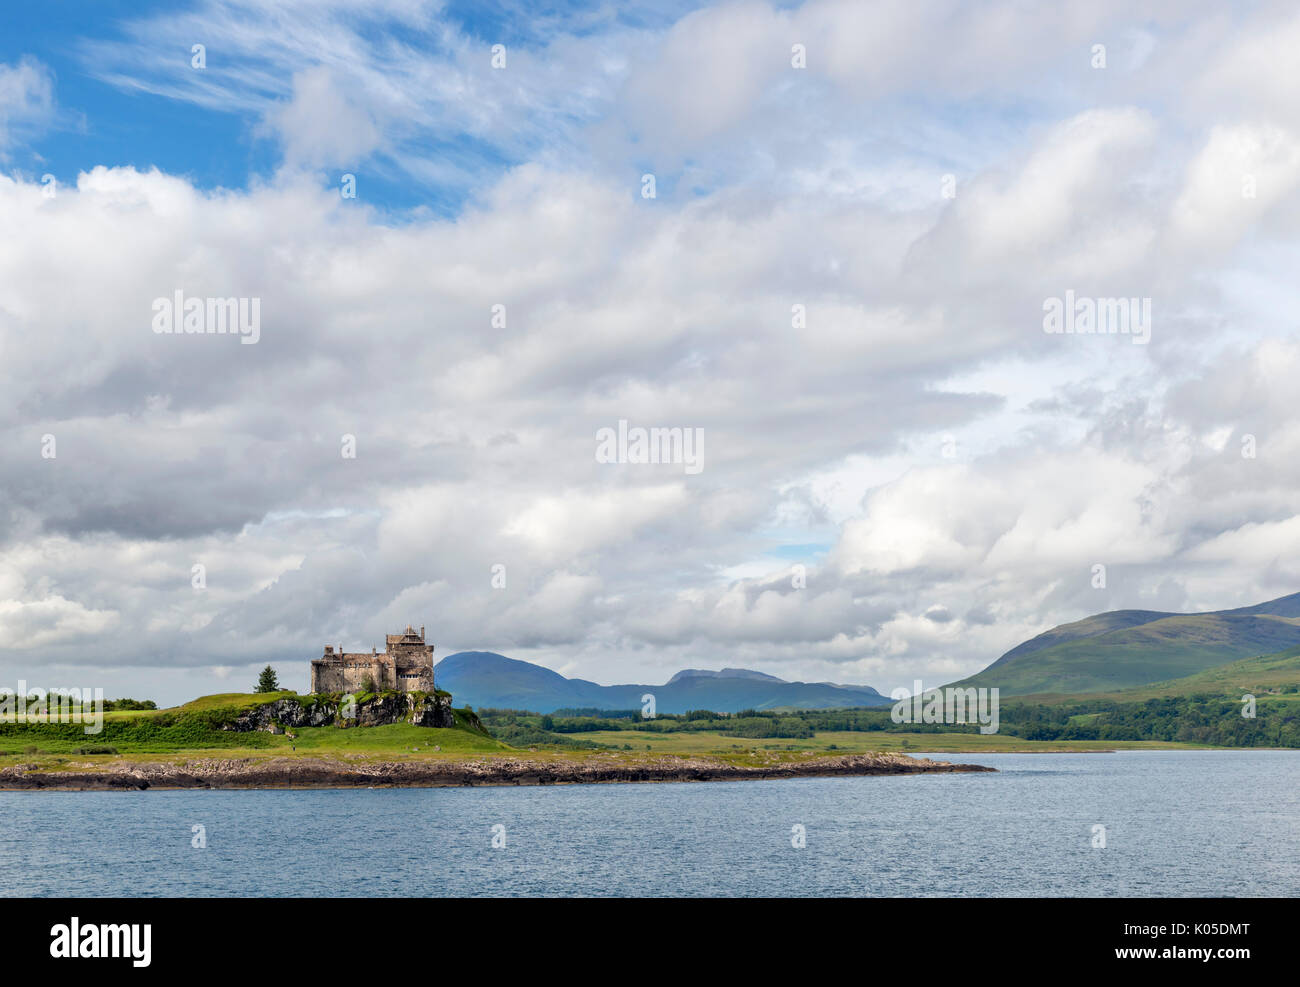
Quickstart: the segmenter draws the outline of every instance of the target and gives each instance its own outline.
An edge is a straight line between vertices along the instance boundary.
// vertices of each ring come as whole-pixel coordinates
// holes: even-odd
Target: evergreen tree
[[[281,691],[276,674],[271,665],[268,664],[261,672],[255,690],[256,693],[268,693]]]

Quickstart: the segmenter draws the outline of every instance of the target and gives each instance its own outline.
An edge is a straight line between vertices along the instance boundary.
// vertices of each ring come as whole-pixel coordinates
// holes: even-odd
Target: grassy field
[[[270,694],[235,693],[206,696],[177,707],[159,710],[129,710],[105,712],[102,733],[87,735],[81,724],[36,721],[18,724],[0,724],[0,764],[71,756],[140,759],[154,759],[161,755],[202,755],[206,757],[337,756],[357,757],[448,756],[506,751],[512,748],[473,728],[470,715],[455,709],[456,728],[434,729],[402,723],[365,727],[293,727],[293,736],[257,731],[222,731],[218,725],[240,710],[284,698],[300,698],[290,691]]]
[[[447,759],[497,755],[581,758],[629,752],[635,754],[711,755],[743,759],[754,755],[843,754],[883,751],[905,753],[1058,752],[1130,749],[1194,749],[1194,745],[1148,742],[1059,741],[1037,742],[996,735],[827,731],[808,739],[741,739],[712,732],[655,733],[635,731],[599,731],[583,737],[606,747],[600,750],[562,749],[545,746],[520,749],[467,729],[435,729],[395,724],[371,727],[342,729],[332,726],[294,729],[295,737],[266,734],[227,734],[231,743],[188,747],[168,743],[108,741],[93,737],[53,741],[20,733],[0,735],[0,764],[35,763],[54,769],[72,763],[83,765],[119,761],[180,761],[195,758],[254,758],[285,757],[362,759],[366,760]],[[116,753],[80,753],[109,745]],[[256,740],[255,747],[240,741]]]
[[[116,722],[144,718],[155,718],[168,714],[191,712],[208,712],[220,709],[243,709],[251,706],[284,698],[299,698],[296,693],[289,691],[260,694],[244,693],[215,694],[198,698],[180,706],[163,709],[143,710],[108,710],[103,713],[104,722]]]
[[[260,742],[253,746],[238,742],[250,735],[230,734],[230,743],[191,747],[164,743],[135,743],[91,737],[71,740],[55,740],[18,733],[0,736],[0,767],[14,763],[56,764],[69,762],[98,763],[113,761],[164,761],[202,758],[336,757],[351,759],[399,760],[410,757],[452,758],[512,751],[506,744],[465,729],[434,729],[403,724],[341,729],[332,726],[295,729],[295,738],[260,733],[253,738]],[[116,753],[80,753],[110,746]]]

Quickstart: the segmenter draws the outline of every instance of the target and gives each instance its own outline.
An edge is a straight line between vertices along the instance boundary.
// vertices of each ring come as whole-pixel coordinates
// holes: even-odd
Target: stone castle
[[[434,692],[433,646],[425,644],[425,631],[423,625],[418,633],[408,624],[404,633],[386,636],[385,653],[344,653],[341,647],[325,646],[323,657],[311,661],[311,693],[356,693],[365,691]]]

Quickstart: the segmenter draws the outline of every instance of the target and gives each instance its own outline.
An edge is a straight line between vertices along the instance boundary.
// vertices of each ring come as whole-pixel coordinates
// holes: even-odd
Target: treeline
[[[130,711],[157,710],[157,702],[150,700],[139,700],[131,698],[103,699],[103,711],[107,712],[116,711]],[[47,696],[45,702],[51,709],[63,704],[63,698],[56,696]],[[93,710],[94,705],[93,700],[83,698],[80,702],[71,702],[72,706],[79,709],[83,706]],[[39,701],[39,693],[28,693],[24,698],[28,708]]]
[[[1057,705],[1041,705],[1010,701],[1001,703],[999,735],[1037,741],[1166,741],[1230,747],[1300,747],[1300,703],[1259,698],[1253,718],[1242,716],[1242,703],[1208,693],[1182,697],[1166,697],[1131,703],[1081,699]],[[643,719],[639,711],[564,710],[550,715],[517,710],[481,710],[480,715],[493,736],[515,745],[513,737],[527,737],[527,744],[575,744],[579,735],[597,731],[635,731],[655,733],[707,732],[747,739],[807,739],[820,732],[977,733],[979,724],[895,724],[887,707],[875,708],[769,712],[748,710],[730,714],[698,710]]]
[[[515,744],[508,736],[528,733],[532,738],[529,743],[553,743],[560,739],[574,740],[574,736],[589,732],[617,730],[659,733],[690,732],[718,732],[731,736],[751,739],[772,738],[803,739],[812,738],[815,727],[799,714],[747,710],[731,714],[702,710],[689,711],[683,714],[660,714],[653,718],[643,719],[639,711],[593,711],[596,715],[561,715],[570,711],[559,711],[554,714],[539,714],[517,710],[487,709],[479,711],[480,717],[494,736],[508,743]]]
[[[595,707],[587,707],[583,708],[565,708],[554,711],[553,716],[565,718],[576,718],[593,717],[607,719],[640,719],[642,715],[640,709],[618,710],[605,710]]]
[[[1079,702],[1058,706],[1007,704],[1001,709],[1001,733],[1030,740],[1163,741],[1237,747],[1273,747],[1300,748],[1300,703],[1258,700],[1253,717],[1243,716],[1243,703],[1218,696],[1199,694],[1186,697],[1155,698],[1138,703]]]
[[[554,720],[552,716],[507,709],[478,709],[477,713],[482,724],[494,738],[515,747],[558,746],[593,749],[601,746],[591,742],[564,736],[554,730]],[[590,729],[603,729],[597,726]]]

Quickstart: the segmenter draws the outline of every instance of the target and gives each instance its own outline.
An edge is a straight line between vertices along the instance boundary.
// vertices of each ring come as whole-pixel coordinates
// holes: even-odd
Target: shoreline
[[[751,765],[743,765],[712,757],[663,755],[629,761],[623,758],[593,757],[575,761],[502,757],[447,760],[345,762],[327,758],[197,759],[180,763],[144,762],[109,765],[83,764],[68,770],[47,771],[36,765],[14,765],[0,770],[0,791],[125,791],[199,789],[231,790],[480,787],[761,780],[802,777],[854,777],[880,775],[992,772],[997,769],[975,764],[957,764],[904,755],[870,753]]]

